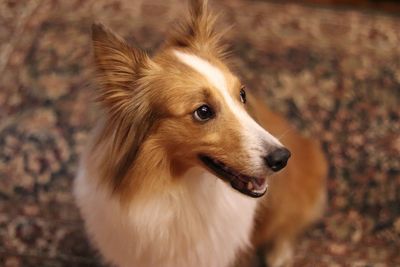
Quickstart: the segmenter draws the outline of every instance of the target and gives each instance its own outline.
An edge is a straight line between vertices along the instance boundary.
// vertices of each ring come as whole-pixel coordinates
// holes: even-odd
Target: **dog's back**
[[[319,143],[303,136],[282,116],[269,110],[265,103],[255,98],[251,98],[252,112],[257,121],[290,149],[292,153],[291,161],[286,168],[270,179],[269,193],[259,204],[253,238],[254,247],[264,254],[268,266],[281,266],[290,265],[293,252],[293,246],[296,239],[307,227],[321,217],[325,206],[326,198],[326,189],[327,163]]]

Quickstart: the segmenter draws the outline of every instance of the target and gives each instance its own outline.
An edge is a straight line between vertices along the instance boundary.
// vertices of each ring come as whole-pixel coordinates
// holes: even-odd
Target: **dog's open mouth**
[[[251,197],[257,198],[262,196],[266,193],[267,189],[267,183],[265,178],[260,178],[248,176],[240,173],[229,167],[220,161],[216,160],[204,155],[199,155],[201,161],[214,173],[220,178],[230,183],[232,187],[242,193],[247,195]]]

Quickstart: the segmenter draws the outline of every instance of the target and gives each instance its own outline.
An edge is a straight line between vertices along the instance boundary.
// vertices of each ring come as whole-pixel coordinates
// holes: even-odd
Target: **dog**
[[[269,267],[285,266],[291,263],[294,240],[301,232],[321,215],[325,200],[325,186],[326,164],[318,143],[300,136],[283,118],[267,109],[263,103],[249,93],[238,77],[230,70],[225,58],[226,53],[219,34],[215,29],[215,18],[208,9],[206,1],[192,0],[189,19],[165,41],[161,49],[151,57],[139,48],[130,45],[101,24],[93,24],[92,33],[97,90],[96,99],[100,106],[99,117],[81,159],[74,185],[74,195],[84,221],[88,237],[101,254],[105,262],[121,267],[225,267],[245,264],[246,252],[258,249],[262,252],[262,259]]]

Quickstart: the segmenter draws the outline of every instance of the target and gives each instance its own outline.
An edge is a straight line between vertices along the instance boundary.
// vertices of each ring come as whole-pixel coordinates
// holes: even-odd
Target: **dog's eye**
[[[213,117],[214,115],[214,113],[212,109],[207,105],[203,105],[196,109],[193,115],[194,118],[198,121],[203,122],[207,121]]]
[[[240,90],[240,99],[242,103],[246,103],[246,93],[244,89],[246,88],[243,86],[242,86]]]

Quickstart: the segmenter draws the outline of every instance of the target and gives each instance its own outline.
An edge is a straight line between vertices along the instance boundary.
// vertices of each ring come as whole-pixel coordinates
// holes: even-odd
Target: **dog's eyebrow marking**
[[[207,88],[203,88],[202,93],[204,97],[205,99],[206,97],[206,99],[210,97],[210,93],[208,89]]]

